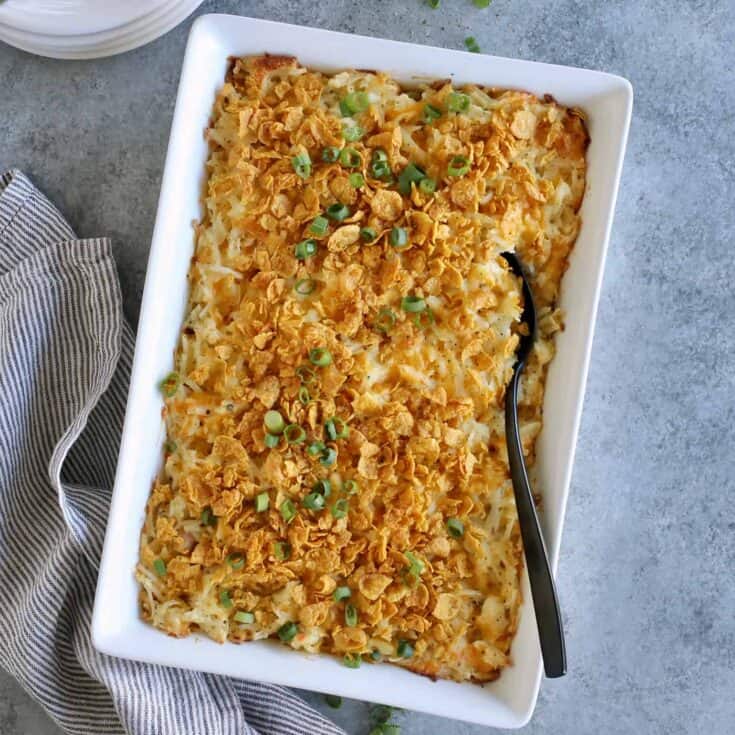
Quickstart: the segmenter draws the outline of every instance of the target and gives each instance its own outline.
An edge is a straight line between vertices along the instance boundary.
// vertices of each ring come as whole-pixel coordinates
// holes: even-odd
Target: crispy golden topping
[[[213,109],[203,215],[190,271],[190,300],[174,364],[180,380],[166,382],[167,461],[147,506],[138,571],[143,617],[173,636],[200,630],[220,642],[276,637],[295,648],[348,655],[348,662],[384,659],[432,677],[491,681],[507,663],[519,616],[521,547],[505,449],[503,399],[513,366],[521,308],[519,284],[499,254],[514,249],[529,268],[540,317],[539,336],[522,385],[522,438],[530,462],[541,423],[544,378],[561,318],[555,307],[564,268],[577,235],[585,180],[586,129],[579,113],[522,92],[446,84],[404,89],[384,74],[349,71],[330,76],[304,69],[294,59],[268,56],[235,60]]]

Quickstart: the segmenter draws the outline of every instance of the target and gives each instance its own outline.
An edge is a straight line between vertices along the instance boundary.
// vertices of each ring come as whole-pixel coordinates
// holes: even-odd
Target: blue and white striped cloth
[[[0,175],[0,662],[67,733],[90,735],[129,733],[136,735],[236,735],[320,733],[343,733],[287,689],[125,661],[104,656],[91,647],[90,628],[93,597],[125,405],[134,336],[122,317],[120,289],[108,239],[79,239],[52,204],[17,170]]]

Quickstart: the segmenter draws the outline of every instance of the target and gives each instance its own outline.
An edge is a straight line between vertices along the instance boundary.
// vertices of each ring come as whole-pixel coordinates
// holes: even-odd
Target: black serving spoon
[[[508,458],[535,613],[546,677],[555,678],[563,676],[566,672],[566,656],[563,629],[557,595],[527,473],[520,435],[518,416],[518,392],[521,374],[534,342],[536,330],[536,315],[532,294],[521,264],[516,255],[505,251],[502,256],[515,274],[521,279],[524,305],[521,319],[527,326],[527,334],[521,336],[512,378],[506,392],[505,409],[505,421]]]

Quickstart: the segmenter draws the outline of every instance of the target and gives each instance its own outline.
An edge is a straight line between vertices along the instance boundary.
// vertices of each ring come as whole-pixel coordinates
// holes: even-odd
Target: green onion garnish
[[[448,97],[448,110],[451,112],[464,112],[468,110],[470,105],[470,99],[468,95],[456,92],[451,92]]]
[[[307,434],[304,428],[297,424],[291,424],[286,426],[283,432],[283,435],[288,444],[298,444],[305,441]]]
[[[451,158],[447,170],[449,175],[456,177],[462,176],[470,170],[470,163],[467,157],[458,155]]]
[[[476,53],[480,53],[480,47],[475,38],[471,36],[464,38],[464,43],[466,48],[469,52]]]
[[[232,569],[237,571],[243,568],[245,564],[245,555],[240,552],[235,552],[230,554],[227,558],[227,562]]]
[[[358,151],[354,148],[346,147],[341,152],[339,156],[339,160],[342,166],[346,168],[357,168],[362,164],[362,159]]]
[[[270,410],[266,412],[264,419],[264,424],[267,431],[271,434],[278,434],[282,433],[286,425],[282,415],[277,410]]]
[[[426,309],[426,302],[422,297],[410,295],[402,298],[401,303],[401,308],[405,311],[411,313],[417,313]]]
[[[215,526],[217,522],[217,519],[214,515],[210,506],[206,506],[203,510],[201,514],[201,521],[203,525],[208,526]]]
[[[426,104],[424,108],[423,114],[423,118],[426,123],[431,123],[438,119],[442,116],[441,110],[435,106],[430,104]]]
[[[382,308],[378,313],[375,323],[375,328],[379,331],[386,333],[396,324],[396,316],[392,310],[388,308]]]
[[[351,654],[349,653],[344,656],[343,661],[344,665],[349,668],[355,669],[360,667],[361,659],[358,654]]]
[[[177,444],[175,441],[171,440],[167,440],[164,444],[164,448],[165,452],[170,454],[171,453],[175,452],[177,448]]]
[[[419,167],[412,163],[409,163],[398,176],[398,189],[402,194],[407,195],[411,193],[411,183],[417,183],[426,177],[426,173]]]
[[[419,188],[421,192],[428,195],[433,194],[436,190],[437,183],[436,180],[428,177],[426,177],[419,182]]]
[[[374,241],[377,237],[377,233],[375,229],[371,227],[363,227],[360,231],[360,235],[363,241],[369,243]]]
[[[345,608],[345,622],[347,626],[352,627],[356,626],[358,622],[358,612],[354,605],[348,604]]]
[[[346,117],[365,112],[369,106],[369,100],[368,95],[364,92],[353,92],[346,95],[340,102],[340,110],[342,115]]]
[[[326,209],[326,213],[329,218],[335,221],[342,221],[350,216],[350,209],[345,205],[340,203],[336,203],[331,205]]]
[[[336,416],[335,416],[325,421],[325,433],[330,440],[335,441],[338,439],[346,438],[349,434],[349,427],[344,420]]]
[[[397,655],[402,658],[411,658],[414,652],[413,646],[410,643],[410,642],[404,639],[400,639],[398,643],[397,648]]]
[[[387,153],[383,148],[379,148],[374,150],[372,157],[372,162],[388,162],[388,157]]]
[[[417,328],[422,329],[429,327],[435,323],[435,319],[433,311],[429,308],[414,314],[413,321]]]
[[[308,447],[306,451],[310,456],[315,457],[320,455],[326,450],[326,445],[322,442],[312,442]]]
[[[311,160],[308,152],[302,152],[292,158],[291,161],[293,168],[296,173],[300,178],[305,179],[310,176],[312,168]]]
[[[309,359],[311,363],[319,367],[326,367],[332,363],[332,355],[328,349],[321,347],[310,349],[309,354]]]
[[[349,175],[349,181],[352,187],[358,189],[365,185],[365,180],[362,174],[356,172]]]
[[[425,568],[425,564],[411,552],[409,551],[404,553],[410,564],[403,570],[404,582],[410,586],[414,586],[418,583],[419,579]]]
[[[272,449],[277,447],[280,439],[278,435],[266,433],[264,440],[265,447]]]
[[[264,492],[257,495],[255,499],[255,509],[258,513],[267,511],[269,507],[269,496],[267,492]]]
[[[392,246],[397,248],[401,248],[406,246],[408,242],[408,235],[406,229],[401,227],[396,227],[391,228],[390,237],[390,242]]]
[[[252,612],[238,611],[234,614],[233,619],[237,622],[243,624],[251,624],[255,622],[255,617]]]
[[[334,518],[338,520],[346,517],[349,508],[349,504],[347,499],[342,498],[342,499],[337,500],[335,504],[331,507],[331,513]]]
[[[293,521],[297,514],[297,511],[293,503],[290,499],[285,499],[281,504],[279,509],[282,517],[285,522],[289,524]]]
[[[295,373],[296,375],[304,385],[310,385],[315,382],[316,378],[316,374],[311,366],[304,364],[295,369]]]
[[[296,244],[294,248],[294,254],[297,259],[304,260],[315,255],[318,249],[318,243],[313,239],[306,239]]]
[[[354,142],[359,140],[364,136],[364,131],[362,127],[358,125],[343,125],[342,130],[342,135],[345,140],[349,142]]]
[[[455,538],[459,538],[463,536],[464,532],[464,526],[461,520],[454,518],[449,518],[446,523],[447,529],[451,536]]]
[[[426,0],[428,6],[433,9],[437,9],[440,5],[440,0]]]
[[[220,603],[223,607],[228,608],[232,607],[232,601],[228,590],[220,590],[219,595],[219,599]]]
[[[335,709],[339,709],[342,705],[342,698],[335,695],[327,694],[323,696],[327,705]]]
[[[473,2],[474,6],[480,9],[482,9],[486,8],[490,5],[491,1],[492,0],[473,0]]]
[[[356,495],[359,491],[359,487],[358,483],[354,480],[350,479],[345,482],[342,487],[343,492],[349,495]]]
[[[281,561],[285,561],[290,557],[291,553],[291,547],[289,543],[278,541],[274,546],[274,554],[277,560]]]
[[[294,286],[294,291],[298,294],[304,296],[310,295],[314,291],[316,287],[316,281],[311,278],[305,278],[297,281]]]
[[[322,452],[319,460],[321,465],[325,467],[329,467],[333,465],[336,461],[337,457],[337,453],[335,449],[331,447],[326,447]]]
[[[318,493],[314,492],[309,494],[304,497],[303,501],[303,505],[307,508],[311,510],[318,511],[323,509],[325,504],[324,496]]]
[[[327,232],[329,224],[327,218],[319,214],[312,222],[310,226],[310,232],[317,235],[323,235]]]
[[[153,561],[153,568],[156,574],[160,577],[164,576],[167,571],[167,567],[165,561],[162,559],[158,558]]]
[[[313,491],[320,494],[325,498],[329,497],[331,493],[331,482],[327,479],[319,479],[313,486]]]
[[[383,149],[376,149],[373,153],[371,161],[371,172],[374,177],[380,179],[386,179],[392,175],[387,154]]]
[[[334,146],[330,146],[324,148],[322,152],[322,161],[329,163],[332,163],[337,161],[340,153],[340,149]]]
[[[308,405],[311,400],[310,394],[308,390],[305,386],[300,386],[298,393],[298,398],[300,402],[304,405]]]
[[[170,372],[161,383],[160,387],[165,397],[170,398],[174,396],[178,389],[181,381],[180,376],[177,372]]]
[[[297,635],[298,629],[296,623],[292,622],[288,622],[283,625],[278,629],[277,634],[280,639],[285,642],[290,642]]]
[[[378,649],[375,649],[371,652],[370,657],[372,660],[377,662],[382,660],[382,655]]]
[[[347,586],[340,586],[335,589],[333,593],[333,598],[336,602],[340,602],[346,599],[349,599],[351,595],[351,589]]]

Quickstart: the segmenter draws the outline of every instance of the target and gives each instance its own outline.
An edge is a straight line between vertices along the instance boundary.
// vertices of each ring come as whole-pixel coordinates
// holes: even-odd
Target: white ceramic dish
[[[145,503],[162,458],[163,427],[158,382],[170,369],[187,298],[187,272],[193,247],[192,220],[198,219],[207,148],[203,135],[217,89],[222,85],[228,56],[268,53],[295,55],[307,66],[329,71],[348,67],[381,69],[408,83],[417,77],[443,78],[552,94],[562,104],[582,107],[589,116],[588,188],[582,210],[583,226],[563,284],[562,302],[568,327],[558,338],[557,355],[549,371],[545,404],[545,425],[539,440],[536,488],[544,493],[545,511],[543,522],[552,563],[556,567],[603,268],[632,107],[632,86],[623,78],[592,71],[499,58],[337,33],[233,16],[211,15],[200,17],[192,27],[184,60],[148,266],[127,413],[94,610],[93,637],[97,649],[111,655],[338,694],[498,727],[520,727],[531,717],[541,678],[541,659],[527,579],[523,580],[524,599],[520,625],[512,650],[514,662],[497,681],[485,686],[431,680],[390,665],[368,665],[348,671],[335,657],[302,655],[274,642],[220,645],[198,635],[176,641],[142,622],[138,617],[137,588],[133,576]]]

